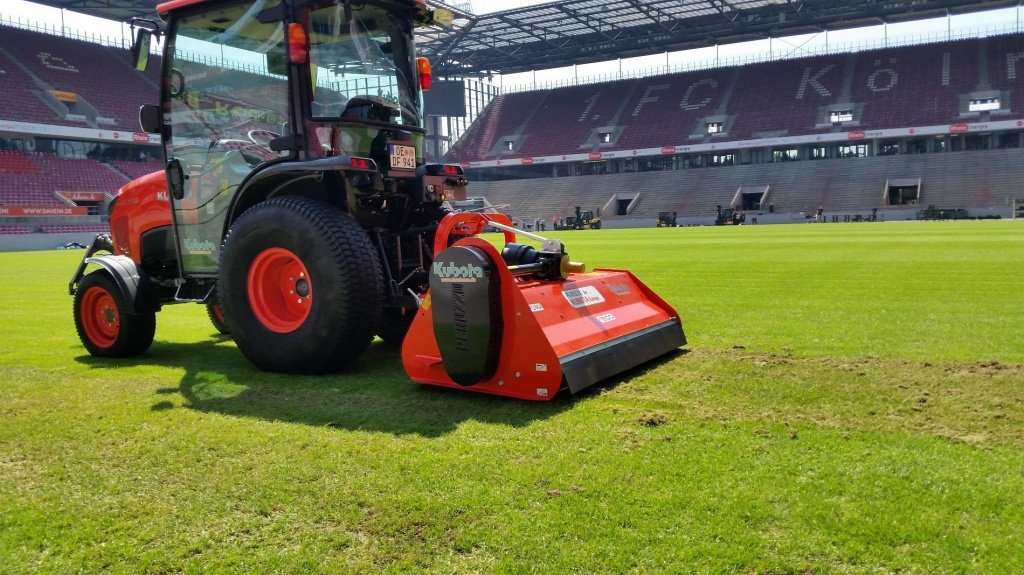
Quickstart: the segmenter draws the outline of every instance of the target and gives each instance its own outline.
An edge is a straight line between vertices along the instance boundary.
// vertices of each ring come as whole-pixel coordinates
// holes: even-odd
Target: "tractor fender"
[[[132,314],[158,311],[159,306],[143,273],[132,259],[126,256],[107,255],[96,257],[89,257],[84,259],[83,264],[94,264],[104,269],[112,278],[125,298],[128,308],[128,312]]]
[[[320,159],[275,162],[258,171],[254,172],[245,178],[240,185],[238,193],[234,197],[225,222],[225,229],[247,209],[269,197],[299,178],[319,177],[325,172],[362,172],[375,174],[379,171],[375,161],[366,158],[358,167],[352,165],[352,156],[334,156]]]

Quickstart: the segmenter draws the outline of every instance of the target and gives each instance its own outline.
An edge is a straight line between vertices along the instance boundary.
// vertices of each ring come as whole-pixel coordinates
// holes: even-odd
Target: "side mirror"
[[[152,134],[161,132],[162,123],[162,114],[160,106],[149,104],[143,104],[139,110],[139,119],[141,131]]]
[[[137,31],[131,50],[133,61],[133,65],[137,71],[143,72],[147,69],[152,36],[152,31],[140,27]]]
[[[436,8],[432,10],[428,10],[425,4],[420,2],[418,11],[414,20],[415,26],[430,26],[451,27],[454,21],[455,16],[452,10],[445,8]]]
[[[451,10],[444,8],[436,8],[432,11],[432,15],[431,19],[433,24],[446,28],[451,27],[454,21],[454,14]]]
[[[165,170],[168,189],[172,197],[177,200],[183,199],[185,190],[184,185],[184,173],[179,159],[171,159],[167,164]]]

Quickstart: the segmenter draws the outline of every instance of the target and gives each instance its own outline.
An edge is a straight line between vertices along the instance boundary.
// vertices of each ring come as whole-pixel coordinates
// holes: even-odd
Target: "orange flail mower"
[[[402,360],[408,376],[417,383],[463,389],[529,400],[548,401],[564,388],[573,393],[681,347],[686,341],[681,322],[675,310],[628,271],[607,269],[584,270],[584,266],[570,261],[561,242],[514,229],[506,216],[497,214],[455,213],[444,218],[435,237],[434,257],[429,276],[429,287],[402,345]],[[505,247],[499,252],[492,244],[476,236],[489,227],[504,232]],[[542,242],[539,249],[515,242],[518,234]]]

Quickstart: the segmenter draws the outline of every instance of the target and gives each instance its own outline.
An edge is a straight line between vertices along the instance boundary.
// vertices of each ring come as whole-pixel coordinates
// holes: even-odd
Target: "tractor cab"
[[[405,218],[380,214],[388,195],[398,194],[416,204],[423,191],[406,184],[423,162],[424,131],[421,125],[420,88],[429,85],[429,65],[414,56],[413,25],[430,19],[423,4],[412,0],[375,2],[262,0],[239,2],[179,0],[157,6],[167,25],[160,105],[142,109],[143,128],[160,133],[167,161],[167,171],[181,270],[186,275],[217,275],[221,241],[232,219],[247,208],[296,184],[323,195],[332,183],[345,194],[335,200],[366,224],[403,226]],[[139,43],[148,41],[148,34],[140,34]]]

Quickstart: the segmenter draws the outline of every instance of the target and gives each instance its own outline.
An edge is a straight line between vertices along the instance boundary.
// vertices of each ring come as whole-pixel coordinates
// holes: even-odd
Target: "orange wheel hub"
[[[98,347],[106,348],[113,345],[120,331],[120,319],[116,304],[110,293],[100,287],[91,287],[82,295],[81,312],[82,324],[86,337]]]
[[[312,308],[313,287],[307,270],[300,258],[287,249],[275,247],[264,250],[254,258],[247,277],[247,289],[249,302],[255,316],[267,329],[277,333],[289,333],[299,328],[307,319]]]

